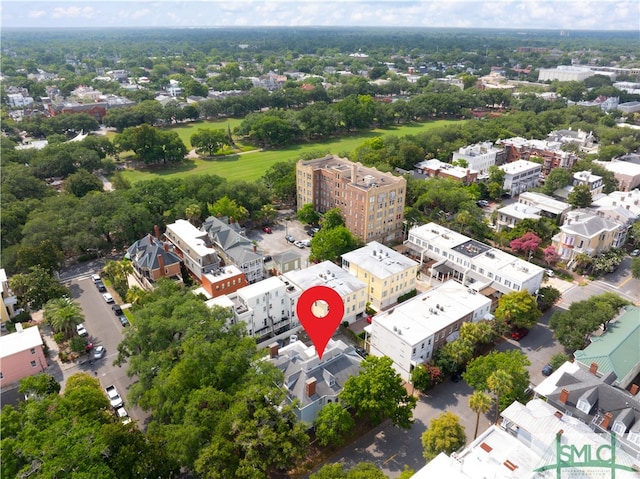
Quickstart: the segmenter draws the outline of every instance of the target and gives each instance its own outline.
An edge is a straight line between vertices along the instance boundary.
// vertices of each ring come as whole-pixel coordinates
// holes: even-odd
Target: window
[[[31,361],[31,367],[36,367],[36,361]]]
[[[32,348],[31,347],[30,352],[32,355],[36,354],[36,352],[35,348]]]

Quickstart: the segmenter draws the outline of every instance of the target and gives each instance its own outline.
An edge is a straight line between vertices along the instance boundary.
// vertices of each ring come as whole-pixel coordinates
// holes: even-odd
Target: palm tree
[[[500,407],[501,398],[513,388],[513,379],[510,373],[502,369],[498,369],[491,374],[487,379],[487,388],[496,395],[496,408],[495,423],[497,424]]]
[[[84,316],[80,305],[76,302],[68,298],[57,298],[46,303],[44,309],[44,319],[52,328],[56,332],[62,332],[65,338],[69,338],[75,330],[76,326],[84,321]]]
[[[470,396],[469,401],[469,406],[477,415],[474,436],[474,440],[477,436],[478,431],[480,414],[485,414],[491,407],[493,402],[490,396],[486,393],[482,391],[474,391],[474,393]]]

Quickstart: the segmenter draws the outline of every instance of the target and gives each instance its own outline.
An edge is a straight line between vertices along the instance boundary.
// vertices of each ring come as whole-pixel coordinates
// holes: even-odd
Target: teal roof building
[[[574,356],[577,362],[588,369],[596,363],[598,375],[605,376],[613,371],[617,378],[616,382],[619,387],[626,388],[640,372],[640,307],[634,306],[627,306],[619,316],[608,324],[605,332],[600,336],[592,337],[591,342],[585,349],[575,351]]]

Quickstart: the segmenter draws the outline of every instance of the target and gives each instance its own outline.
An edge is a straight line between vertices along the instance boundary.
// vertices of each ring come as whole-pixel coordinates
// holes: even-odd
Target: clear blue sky
[[[419,1],[401,0],[344,0],[338,1],[298,0],[235,0],[145,1],[41,0],[2,0],[0,7],[2,27],[134,27],[138,26],[153,27],[285,26],[354,26],[492,28],[585,30],[640,30],[640,0],[423,0]]]

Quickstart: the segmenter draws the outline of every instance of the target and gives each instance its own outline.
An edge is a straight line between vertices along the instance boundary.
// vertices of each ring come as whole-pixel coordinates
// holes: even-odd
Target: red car
[[[272,232],[271,228],[266,226],[262,227],[262,230],[266,233],[271,234]]]
[[[521,328],[516,328],[512,331],[511,336],[514,340],[518,341],[524,337],[530,332],[527,328],[519,327]]]

